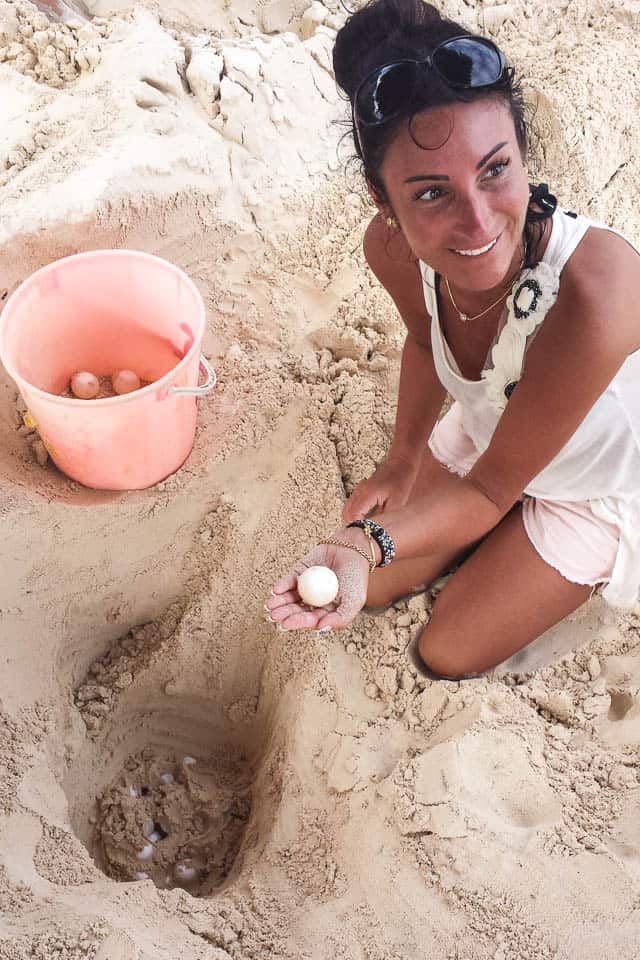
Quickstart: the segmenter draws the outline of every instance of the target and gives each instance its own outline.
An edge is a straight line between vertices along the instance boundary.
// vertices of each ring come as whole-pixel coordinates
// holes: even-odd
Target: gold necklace
[[[454,308],[458,314],[461,322],[474,321],[485,315],[507,296],[515,278],[521,271],[525,261],[526,255],[526,249],[522,259],[518,268],[508,283],[507,288],[503,294],[493,303],[488,307],[477,315],[470,317],[459,309],[454,299],[449,283],[448,279],[445,275],[445,282],[450,299]]]

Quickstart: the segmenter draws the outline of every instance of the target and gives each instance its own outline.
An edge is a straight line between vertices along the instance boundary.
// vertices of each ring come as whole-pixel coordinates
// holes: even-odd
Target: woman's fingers
[[[343,507],[341,516],[344,523],[346,524],[359,517],[358,506],[357,501],[354,502],[353,495],[347,500]]]
[[[404,496],[398,496],[394,497],[390,495],[388,499],[383,504],[385,510],[388,511],[400,509],[406,505],[408,497]]]
[[[298,595],[290,592],[278,598],[270,598],[265,606],[272,622],[282,625],[289,629],[297,629],[301,627],[293,626],[287,621],[293,617],[297,617],[302,614],[313,613],[316,621],[336,609],[336,604],[329,604],[322,607],[310,607],[302,603]],[[305,617],[305,623],[310,618]]]
[[[266,610],[271,613],[285,605],[296,603],[300,604],[300,600],[299,596],[295,590],[289,590],[285,592],[268,598],[265,605]]]
[[[343,506],[342,517],[345,522],[350,522],[363,516],[366,514],[366,505],[371,498],[368,492],[368,483],[364,481],[356,487],[349,498]]]
[[[326,612],[323,608],[306,608],[299,603],[285,605],[272,613],[272,621],[279,627],[285,630],[310,630],[315,628]]]
[[[358,494],[356,490],[343,507],[342,516],[345,523],[366,517],[373,509],[380,508],[384,505],[386,498],[385,494],[381,491]]]
[[[282,578],[275,584],[272,592],[272,596],[274,595],[278,596],[295,589],[297,582],[297,576],[292,574]]]
[[[309,630],[330,629],[334,628],[338,629],[348,625],[354,617],[358,611],[350,617],[341,616],[336,620],[328,620],[329,616],[335,618],[335,613],[325,608],[317,608],[305,609],[298,604],[291,604],[277,610],[271,617],[275,625],[285,630]]]

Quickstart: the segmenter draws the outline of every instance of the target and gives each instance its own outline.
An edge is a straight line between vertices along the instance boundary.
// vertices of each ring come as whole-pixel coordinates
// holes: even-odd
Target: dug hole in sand
[[[203,294],[209,315],[204,351],[218,372],[219,388],[200,405],[195,450],[180,472],[150,489],[126,495],[85,490],[56,471],[26,426],[14,384],[0,377],[0,512],[2,516],[0,810],[0,959],[5,960],[249,960],[407,960],[592,960],[637,958],[640,887],[638,748],[640,741],[640,648],[637,613],[616,616],[597,599],[489,676],[462,684],[426,681],[409,666],[405,647],[428,618],[432,596],[418,596],[334,636],[278,632],[264,620],[263,602],[276,578],[338,520],[345,494],[386,454],[393,424],[402,330],[393,307],[364,266],[360,240],[372,212],[355,171],[340,162],[344,111],[329,70],[332,40],[346,13],[337,2],[130,4],[117,0],[87,0],[89,20],[53,22],[26,0],[0,0],[0,285],[9,291],[43,263],[83,250],[124,246],[163,256],[185,270]],[[563,204],[615,225],[639,240],[637,90],[633,55],[639,24],[636,3],[475,3],[451,0],[447,13],[494,35],[527,78],[543,139],[530,173],[549,182]]]

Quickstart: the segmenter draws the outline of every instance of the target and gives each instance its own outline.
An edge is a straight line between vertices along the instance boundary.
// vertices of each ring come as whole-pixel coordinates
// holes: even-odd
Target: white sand
[[[430,598],[416,597],[337,636],[278,633],[264,621],[263,597],[291,562],[337,522],[344,495],[384,455],[390,437],[402,331],[389,302],[364,267],[360,240],[371,211],[355,173],[345,175],[335,154],[344,111],[328,69],[332,37],[344,13],[301,2],[150,2],[131,8],[121,0],[88,0],[93,23],[48,24],[26,0],[0,0],[0,287],[10,289],[35,269],[57,257],[85,249],[125,245],[162,255],[188,271],[209,309],[205,350],[221,377],[219,389],[201,404],[195,451],[180,473],[148,491],[118,495],[86,490],[36,460],[12,382],[0,374],[0,511],[3,545],[0,591],[0,959],[121,960],[325,960],[592,960],[637,958],[640,900],[639,776],[640,646],[638,614],[617,617],[597,599],[487,678],[460,684],[424,682],[408,665],[405,646],[428,617]],[[544,174],[565,205],[612,222],[638,240],[637,2],[478,4],[454,0],[446,8],[471,26],[487,24],[530,79],[546,139],[531,175]],[[175,886],[172,862],[196,863],[197,885]],[[148,821],[161,827],[149,869],[135,856],[147,841]]]

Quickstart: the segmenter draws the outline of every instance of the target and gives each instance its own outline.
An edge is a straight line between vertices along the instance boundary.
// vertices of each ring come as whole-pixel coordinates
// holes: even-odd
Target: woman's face
[[[481,291],[495,288],[518,267],[522,254],[522,236],[529,197],[527,174],[516,138],[513,120],[505,103],[495,97],[467,103],[457,103],[425,111],[415,116],[412,125],[413,139],[406,125],[402,127],[388,149],[380,171],[393,211],[414,254],[461,289]]]

